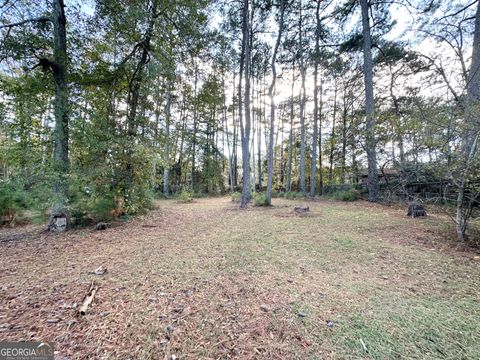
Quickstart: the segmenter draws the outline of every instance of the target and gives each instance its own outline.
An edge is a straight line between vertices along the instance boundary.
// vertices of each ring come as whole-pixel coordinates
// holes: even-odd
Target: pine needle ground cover
[[[405,210],[362,202],[346,203],[329,200],[314,201],[274,199],[274,207],[250,207],[243,211],[228,198],[211,198],[185,203],[163,199],[149,215],[118,224],[104,231],[81,229],[57,235],[39,235],[39,228],[31,227],[0,230],[0,340],[54,340],[58,359],[229,359],[404,359],[480,359],[480,262],[476,252],[454,249],[445,242],[447,220],[439,214],[431,214],[426,218],[412,219],[405,216]],[[99,287],[93,302],[85,316],[77,316],[78,308],[92,283]],[[300,216],[292,212],[293,206],[306,204],[311,211]],[[99,266],[107,269],[102,275],[94,274]]]

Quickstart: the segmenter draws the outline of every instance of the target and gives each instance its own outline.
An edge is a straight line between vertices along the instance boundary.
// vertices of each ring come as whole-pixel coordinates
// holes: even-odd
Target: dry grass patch
[[[398,358],[465,359],[480,358],[480,346],[476,338],[480,332],[479,312],[480,263],[473,255],[442,246],[440,230],[444,219],[438,214],[422,220],[406,218],[401,210],[362,202],[345,204],[328,200],[308,201],[309,216],[295,216],[292,211],[294,205],[301,205],[304,201],[274,199],[274,207],[237,210],[238,206],[225,197],[180,204],[174,200],[160,201],[158,209],[147,215],[103,232],[86,229],[53,236],[37,235],[0,243],[0,336],[7,340],[54,340],[60,355],[70,359],[98,358],[193,359],[235,358],[239,359]],[[92,307],[85,317],[76,317],[76,308],[93,280],[100,286]],[[90,272],[101,265],[108,268],[106,275],[98,276]]]

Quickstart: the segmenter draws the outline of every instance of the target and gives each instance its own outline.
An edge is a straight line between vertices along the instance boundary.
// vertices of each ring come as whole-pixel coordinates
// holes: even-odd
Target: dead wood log
[[[89,305],[93,302],[95,295],[98,290],[98,286],[96,286],[92,283],[83,301],[82,305],[79,309],[79,315],[85,315],[87,311]]]

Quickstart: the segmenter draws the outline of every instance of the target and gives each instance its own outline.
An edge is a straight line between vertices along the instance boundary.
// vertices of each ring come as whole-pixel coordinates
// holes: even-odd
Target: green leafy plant
[[[290,192],[286,192],[284,197],[287,199],[292,200],[302,198],[303,196],[300,192],[292,191],[288,191]]]
[[[179,197],[179,201],[183,203],[188,203],[193,201],[193,196],[192,192],[191,192],[187,190],[183,190],[180,194]]]
[[[352,188],[347,190],[343,191],[336,192],[331,195],[333,199],[342,201],[351,202],[359,200],[361,198],[361,194],[359,190]]]
[[[21,190],[16,186],[10,182],[2,182],[0,185],[0,214],[2,223],[10,223],[14,222],[19,219],[23,212],[23,211],[27,209],[27,195],[25,191]]]
[[[255,206],[270,206],[271,204],[267,197],[266,193],[255,193],[253,197],[253,201]]]
[[[233,192],[231,198],[232,202],[240,202],[241,200],[241,193],[239,192]]]

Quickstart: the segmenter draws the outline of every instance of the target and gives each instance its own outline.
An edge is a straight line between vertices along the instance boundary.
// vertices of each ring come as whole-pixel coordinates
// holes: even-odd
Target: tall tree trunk
[[[155,125],[153,139],[153,145],[155,153],[152,163],[152,170],[153,174],[152,183],[153,188],[156,190],[156,185],[157,163],[157,155],[158,139],[160,116],[161,111],[160,110],[160,98],[159,89],[160,87],[158,83],[155,89],[155,111],[154,109],[155,117]]]
[[[458,193],[456,207],[456,228],[457,240],[462,241],[464,240],[469,220],[465,210],[465,193],[467,181],[472,169],[472,164],[477,152],[478,142],[480,134],[480,129],[478,119],[480,108],[480,2],[478,2],[475,18],[475,27],[472,51],[472,57],[467,85],[467,95],[465,108],[467,112],[464,133],[462,138],[461,159],[463,163],[461,167],[460,176],[457,181]]]
[[[225,74],[223,71],[222,76],[222,81],[223,103],[223,111],[222,113],[223,117],[223,121],[224,130],[226,137],[226,141],[228,156],[228,180],[230,191],[233,195],[234,190],[233,183],[233,163],[231,145],[230,147],[229,128],[227,118],[226,96],[225,91]],[[233,87],[235,90],[235,83]]]
[[[141,50],[141,54],[134,73],[129,83],[129,91],[127,103],[128,103],[129,109],[127,116],[127,140],[128,146],[126,155],[127,155],[124,195],[127,208],[132,205],[132,192],[131,194],[133,179],[134,167],[133,160],[133,151],[135,143],[135,139],[137,134],[137,111],[140,93],[140,88],[143,80],[145,67],[148,61],[150,44],[154,26],[157,1],[154,0],[149,15],[150,17],[144,38],[139,47]]]
[[[301,126],[300,149],[300,190],[302,194],[306,194],[305,173],[305,116],[306,94],[305,86],[306,70],[304,59],[303,46],[303,36],[302,1],[300,1],[299,31],[300,53],[300,62],[301,80],[300,103],[300,118]]]
[[[164,195],[169,195],[169,153],[170,131],[171,109],[172,85],[172,80],[169,80],[167,84],[167,95],[165,107],[165,125],[166,129],[165,134],[164,157],[164,166],[163,187],[163,191]]]
[[[287,192],[291,191],[292,170],[293,152],[293,138],[294,132],[293,134],[294,122],[294,95],[295,73],[295,64],[293,60],[292,73],[291,93],[290,116],[290,129],[289,133],[288,154],[287,179],[286,188]]]
[[[69,167],[69,125],[68,112],[69,108],[68,99],[67,67],[68,59],[67,50],[66,21],[64,0],[52,0],[54,33],[54,47],[53,56],[54,56],[52,68],[55,85],[55,90],[54,111],[55,117],[54,140],[54,169],[57,175],[53,186],[54,200],[52,209],[51,220],[62,217],[66,219],[66,226],[57,226],[57,230],[65,230],[68,226],[69,219],[66,208],[68,201],[68,187],[66,177]]]
[[[347,84],[344,84],[343,104],[342,121],[342,142],[341,163],[341,167],[340,180],[341,184],[345,184],[346,162],[346,156],[347,134],[347,128],[348,106],[348,100],[346,88]],[[351,95],[350,90],[348,93],[349,97]]]
[[[191,179],[191,190],[195,192],[195,172],[196,150],[196,146],[197,120],[197,97],[198,75],[198,66],[195,58],[194,63],[195,61],[194,68],[195,66],[194,73],[195,71],[194,78],[194,87],[193,110],[193,123],[192,146],[192,150]]]
[[[237,186],[237,173],[238,175],[237,166],[237,128],[235,112],[236,106],[236,102],[235,91],[233,91],[232,100],[232,113],[233,133],[232,156],[231,160],[233,169],[231,183],[232,181],[232,187],[234,190]],[[233,78],[233,89],[236,89],[235,80],[235,73],[234,71]]]
[[[241,200],[241,207],[245,208],[250,200],[251,195],[250,182],[250,153],[249,149],[251,124],[250,101],[250,48],[249,35],[250,31],[249,18],[249,0],[243,0],[242,23],[242,52],[240,64],[239,102],[239,112],[241,132],[242,148],[242,156],[243,184]],[[245,80],[244,103],[242,103],[241,80],[244,71],[245,75]],[[245,120],[242,119],[242,105],[245,105]]]
[[[314,103],[313,118],[313,128],[312,151],[311,169],[310,192],[310,196],[315,197],[316,173],[317,167],[316,160],[317,162],[318,122],[318,73],[320,53],[320,49],[319,44],[321,27],[320,16],[320,5],[321,1],[317,0],[316,13],[315,12],[316,22],[315,40],[314,65],[314,93],[313,99]]]
[[[262,137],[261,133],[262,125],[260,119],[261,121],[261,110],[262,112],[261,105],[261,85],[260,87],[258,83],[259,79],[257,82],[257,105],[258,107],[257,112],[258,116],[257,121],[257,161],[258,175],[259,191],[261,191],[263,187],[262,178],[262,174],[261,153],[261,137]]]
[[[273,54],[271,63],[272,73],[272,81],[269,88],[270,106],[270,126],[269,133],[268,156],[268,174],[267,187],[266,198],[269,205],[271,204],[272,187],[273,177],[273,159],[275,122],[275,103],[274,99],[275,93],[275,87],[277,74],[276,71],[276,58],[282,35],[283,31],[284,23],[284,16],[285,4],[286,0],[281,0],[280,7],[280,18],[278,26],[278,34]]]
[[[333,112],[332,133],[331,131],[330,144],[329,165],[329,181],[331,185],[333,181],[333,163],[335,144],[335,134],[337,106],[337,96],[338,90],[337,83],[337,79],[335,79],[334,101]]]
[[[323,164],[322,147],[322,122],[323,96],[323,78],[321,78],[320,81],[320,92],[318,118],[319,123],[318,128],[319,129],[318,144],[319,156],[318,154],[319,162],[319,185],[320,189],[319,190],[321,196],[323,193],[323,167],[322,162]]]
[[[379,202],[379,182],[377,170],[376,153],[376,135],[375,133],[376,123],[374,111],[373,74],[372,46],[371,39],[369,12],[369,4],[368,0],[360,0],[362,19],[363,49],[365,92],[366,135],[366,147],[368,166],[368,189],[369,193],[368,200],[372,202]]]
[[[252,120],[251,121],[252,132],[251,141],[251,150],[250,152],[252,160],[251,168],[253,169],[252,177],[253,191],[254,193],[256,190],[256,180],[255,147],[255,138],[257,127],[256,128],[255,105],[255,96],[254,92],[255,86],[255,78],[252,71],[252,75],[251,78],[253,82],[251,97],[253,103],[251,107]]]

